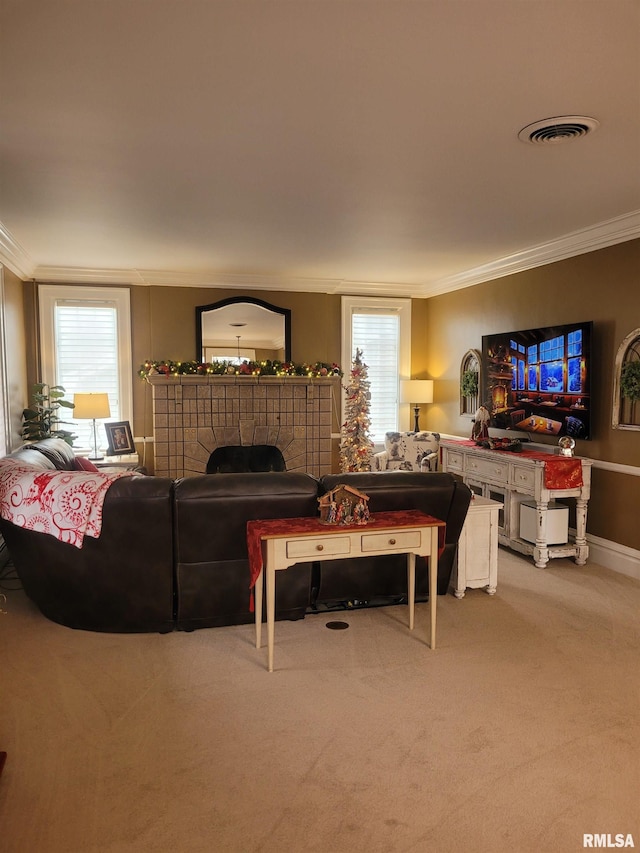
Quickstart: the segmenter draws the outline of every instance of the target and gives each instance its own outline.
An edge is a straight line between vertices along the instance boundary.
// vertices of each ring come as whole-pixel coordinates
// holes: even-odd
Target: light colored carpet
[[[428,604],[418,604],[414,634],[407,630],[405,606],[320,616],[276,625],[275,673],[266,673],[266,649],[257,652],[251,625],[164,635],[107,635],[73,631],[47,621],[19,592],[8,593],[7,615],[0,615],[0,747],[9,753],[0,784],[0,849],[6,853],[290,853],[383,853],[567,853],[583,849],[583,833],[630,833],[640,848],[640,583],[595,565],[579,567],[569,560],[554,560],[546,570],[536,569],[530,560],[501,549],[497,596],[472,589],[462,601],[450,596],[438,600],[438,650],[428,649]],[[325,628],[330,618],[344,618],[350,629],[336,632]]]

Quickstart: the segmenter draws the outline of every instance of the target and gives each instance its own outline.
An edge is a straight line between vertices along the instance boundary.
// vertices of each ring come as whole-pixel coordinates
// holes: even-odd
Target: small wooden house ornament
[[[344,484],[340,484],[319,498],[320,519],[322,523],[338,525],[363,525],[367,523],[370,515],[368,505],[369,497],[355,488]]]

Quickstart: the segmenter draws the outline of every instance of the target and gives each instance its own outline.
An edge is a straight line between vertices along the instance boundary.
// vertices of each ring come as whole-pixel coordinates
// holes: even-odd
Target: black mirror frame
[[[202,306],[196,306],[196,362],[201,363],[203,358],[202,335],[202,316],[205,312],[224,307],[231,304],[246,303],[256,305],[283,316],[285,325],[285,355],[284,362],[291,362],[291,309],[283,308],[279,307],[260,299],[249,297],[237,296],[239,297],[230,297],[217,302]]]

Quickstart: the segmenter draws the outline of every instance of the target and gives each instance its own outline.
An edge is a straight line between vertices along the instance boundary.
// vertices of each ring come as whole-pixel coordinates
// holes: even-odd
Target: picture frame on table
[[[113,422],[104,424],[108,441],[108,456],[118,455],[135,453],[135,447],[129,421]]]

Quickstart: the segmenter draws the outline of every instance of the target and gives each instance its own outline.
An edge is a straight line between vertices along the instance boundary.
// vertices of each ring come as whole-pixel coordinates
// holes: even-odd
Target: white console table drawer
[[[305,558],[317,556],[319,553],[344,556],[351,552],[351,541],[349,537],[323,537],[322,539],[310,538],[291,539],[286,542],[286,556],[289,558]]]
[[[495,461],[491,459],[477,458],[468,456],[466,460],[465,472],[473,474],[478,474],[498,481],[504,483],[508,482],[509,462]]]
[[[362,552],[367,553],[375,551],[379,552],[387,550],[404,552],[414,548],[420,548],[421,544],[421,532],[418,530],[410,530],[406,531],[399,531],[391,533],[369,534],[362,535]]]
[[[528,468],[522,466],[514,465],[512,469],[512,477],[511,484],[517,487],[534,490],[535,486],[535,469],[530,467]]]
[[[462,472],[464,469],[464,458],[463,454],[455,451],[447,450],[447,469],[451,471],[457,471]]]

